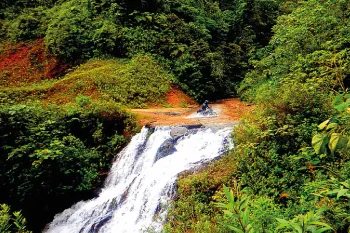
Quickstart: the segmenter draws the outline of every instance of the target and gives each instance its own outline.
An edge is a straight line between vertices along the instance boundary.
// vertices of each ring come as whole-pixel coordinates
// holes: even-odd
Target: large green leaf
[[[312,139],[312,146],[317,154],[322,154],[326,152],[326,146],[329,140],[328,135],[326,134],[316,134]]]
[[[344,136],[339,133],[332,133],[330,139],[329,145],[329,149],[333,152],[337,149],[341,149],[347,146],[348,140],[348,138]]]
[[[326,130],[335,129],[333,128],[338,128],[338,123],[331,123],[327,126]]]
[[[293,228],[295,230],[299,233],[303,233],[302,226],[298,223],[291,223],[291,225]]]
[[[234,202],[234,199],[232,190],[229,190],[224,184],[224,187],[223,187],[225,195],[229,202],[232,203]]]

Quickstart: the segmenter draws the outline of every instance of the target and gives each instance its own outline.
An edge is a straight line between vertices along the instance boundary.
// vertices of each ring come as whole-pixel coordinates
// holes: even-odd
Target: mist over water
[[[44,232],[51,233],[92,233],[96,232],[111,233],[136,233],[151,229],[156,232],[160,232],[165,219],[168,202],[174,197],[176,177],[180,172],[197,167],[204,163],[220,156],[232,146],[230,137],[231,127],[220,129],[201,128],[188,130],[183,128],[181,133],[174,134],[175,127],[158,127],[154,129],[143,128],[140,133],[134,136],[128,146],[117,155],[104,185],[98,196],[92,200],[79,202],[56,216]]]

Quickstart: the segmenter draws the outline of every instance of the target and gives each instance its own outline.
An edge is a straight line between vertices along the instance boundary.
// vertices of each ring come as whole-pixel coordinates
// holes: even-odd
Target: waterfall
[[[143,232],[147,230],[154,232],[160,232],[166,216],[167,204],[175,196],[175,183],[177,175],[182,171],[195,168],[202,164],[220,156],[232,145],[229,139],[232,127],[220,129],[202,128],[192,129],[169,127],[158,127],[154,129],[143,128],[140,133],[134,136],[129,144],[117,155],[104,185],[98,196],[92,200],[79,202],[61,213],[56,215],[54,219],[48,226],[45,232],[50,233],[92,233],[97,232],[120,233]]]

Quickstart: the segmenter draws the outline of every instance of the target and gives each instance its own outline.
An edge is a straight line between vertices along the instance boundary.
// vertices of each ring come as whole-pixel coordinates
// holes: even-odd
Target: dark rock
[[[154,163],[160,159],[165,157],[175,152],[176,152],[175,144],[178,138],[174,139],[175,138],[171,138],[166,140],[165,140],[161,146],[160,146],[158,150],[155,158]]]

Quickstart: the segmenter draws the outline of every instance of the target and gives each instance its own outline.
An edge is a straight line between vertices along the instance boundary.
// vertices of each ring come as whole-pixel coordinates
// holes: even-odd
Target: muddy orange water
[[[247,112],[251,107],[235,98],[233,99],[228,99],[209,104],[218,115],[215,117],[202,117],[195,112],[200,109],[200,105],[192,105],[187,108],[162,108],[140,109],[132,109],[131,111],[137,114],[139,121],[141,125],[156,126],[171,126],[175,125],[179,126],[186,125],[201,125],[205,126],[218,125],[230,125],[238,123],[243,114]]]

